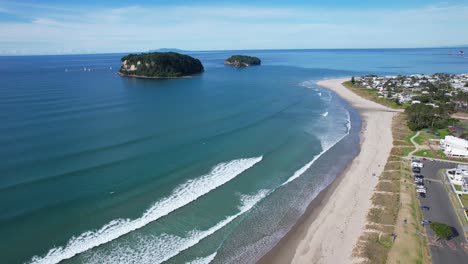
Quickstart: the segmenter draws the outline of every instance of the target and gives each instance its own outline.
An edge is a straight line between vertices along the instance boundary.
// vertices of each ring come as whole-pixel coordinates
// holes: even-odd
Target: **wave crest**
[[[71,258],[78,254],[100,245],[107,243],[144,226],[194,201],[200,197],[219,187],[233,179],[240,174],[262,160],[263,156],[259,157],[234,160],[216,165],[208,174],[201,176],[195,179],[191,179],[182,184],[172,191],[171,195],[160,200],[151,207],[140,217],[134,220],[128,219],[119,219],[113,220],[98,230],[85,232],[78,236],[70,239],[65,247],[58,247],[51,249],[44,257],[34,256],[29,263],[57,263],[63,260]]]

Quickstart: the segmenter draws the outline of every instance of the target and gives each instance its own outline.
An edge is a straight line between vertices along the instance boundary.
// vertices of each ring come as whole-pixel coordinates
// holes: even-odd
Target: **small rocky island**
[[[203,72],[204,68],[201,61],[190,56],[174,52],[151,52],[153,53],[134,54],[130,54],[121,58],[122,64],[118,73],[122,76],[146,78],[179,78]]]
[[[259,65],[261,64],[261,60],[259,58],[251,56],[238,55],[234,55],[225,60],[224,63],[226,65],[230,65],[236,67],[236,68],[240,68],[252,66]]]

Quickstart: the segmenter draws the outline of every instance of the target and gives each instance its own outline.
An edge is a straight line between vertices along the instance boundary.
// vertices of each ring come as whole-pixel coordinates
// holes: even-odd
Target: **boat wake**
[[[143,227],[152,222],[194,201],[200,197],[221,186],[230,181],[243,172],[262,160],[262,157],[249,158],[233,160],[225,163],[221,163],[217,165],[207,174],[194,179],[191,179],[180,185],[172,191],[171,195],[160,200],[151,207],[140,217],[134,220],[128,219],[119,219],[113,220],[98,230],[88,231],[76,237],[72,237],[68,242],[66,246],[53,248],[44,256],[34,256],[29,263],[57,263],[63,260],[71,258],[76,255],[103,244],[107,243],[133,231]]]

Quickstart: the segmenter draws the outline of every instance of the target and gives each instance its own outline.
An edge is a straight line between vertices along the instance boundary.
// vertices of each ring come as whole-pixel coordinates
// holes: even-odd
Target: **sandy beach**
[[[359,237],[365,226],[367,213],[371,205],[371,197],[379,176],[382,172],[393,145],[391,129],[392,119],[396,111],[360,97],[344,87],[342,83],[348,79],[322,80],[317,84],[333,91],[359,110],[363,123],[361,133],[361,151],[339,178],[316,199],[296,226],[277,245],[274,249],[261,259],[260,263],[354,263],[359,260],[352,258],[352,251]]]

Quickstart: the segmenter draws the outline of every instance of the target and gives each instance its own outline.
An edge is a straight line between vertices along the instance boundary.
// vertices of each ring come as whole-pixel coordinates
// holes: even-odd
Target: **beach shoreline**
[[[312,201],[303,215],[284,238],[280,240],[273,249],[260,259],[259,263],[351,263],[356,262],[352,255],[353,248],[365,227],[367,214],[371,206],[371,198],[379,176],[382,172],[393,145],[393,140],[391,130],[392,119],[396,111],[363,98],[341,85],[350,78],[318,81],[318,85],[333,91],[349,103],[354,108],[358,110],[361,117],[362,123],[360,134],[360,152],[340,175]]]

